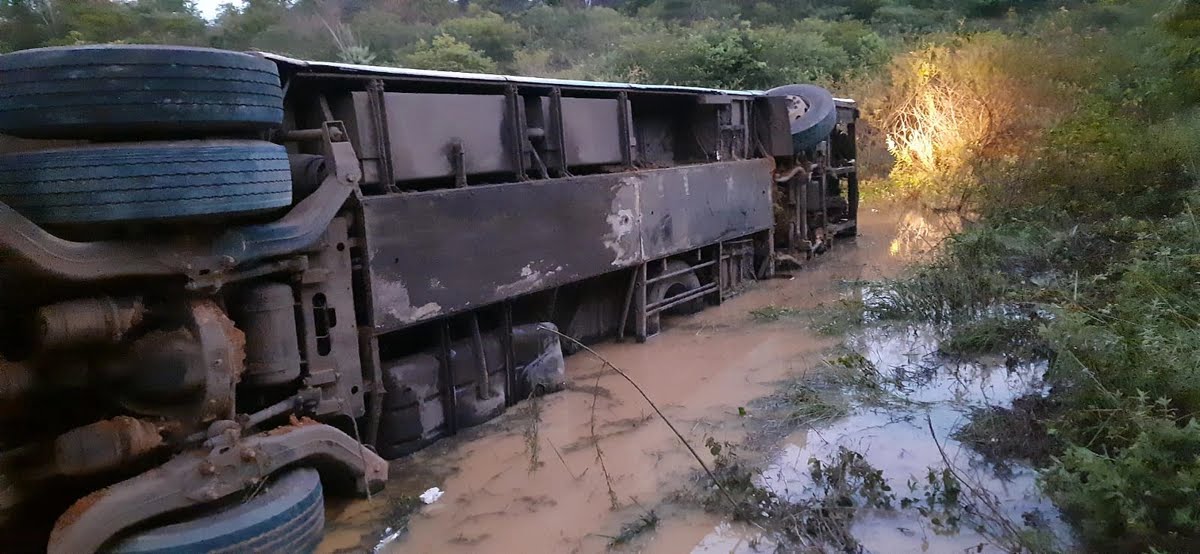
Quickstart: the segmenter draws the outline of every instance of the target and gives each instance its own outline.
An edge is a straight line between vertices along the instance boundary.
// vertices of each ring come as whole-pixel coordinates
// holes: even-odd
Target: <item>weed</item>
[[[895,497],[882,472],[869,464],[861,454],[840,446],[838,451],[830,460],[823,462],[814,458],[809,460],[810,475],[817,490],[824,503],[842,506],[858,505],[862,507],[888,510],[892,509]]]
[[[769,305],[764,307],[754,309],[750,311],[751,318],[756,321],[761,322],[774,322],[783,319],[790,319],[800,316],[800,311],[793,308]]]
[[[819,333],[830,336],[841,336],[861,327],[867,320],[865,316],[866,309],[862,300],[853,298],[842,298],[832,305],[825,305],[812,313],[810,317],[810,326]]]
[[[900,502],[902,508],[915,508],[921,515],[929,520],[935,531],[940,534],[950,534],[957,533],[964,516],[964,507],[961,502],[962,487],[953,471],[949,467],[937,468],[930,467],[923,482],[910,478],[908,485],[910,492],[921,496],[903,498]]]
[[[984,355],[1003,354],[1014,359],[1045,358],[1049,353],[1044,341],[1040,340],[1038,333],[1041,318],[1035,311],[1026,316],[1009,317],[1003,316],[988,316],[951,327],[948,337],[939,343],[939,351],[943,354],[959,358],[971,358]]]
[[[532,473],[544,465],[540,458],[541,450],[539,430],[542,418],[542,402],[541,395],[535,392],[530,397],[526,403],[524,411],[526,422],[523,434],[526,452],[528,456],[528,472]]]
[[[629,544],[637,538],[657,528],[661,520],[654,510],[650,510],[641,515],[634,521],[624,524],[617,535],[610,538],[608,548],[611,549]]]
[[[809,379],[803,379],[785,385],[777,395],[784,411],[784,420],[790,424],[797,425],[807,425],[838,418],[847,414],[849,409],[846,401],[839,390],[828,388],[818,388],[808,383]]]
[[[1053,455],[1061,451],[1062,446],[1057,436],[1049,432],[1044,422],[1054,417],[1061,406],[1056,400],[1038,395],[1027,395],[1016,399],[1010,408],[991,407],[975,409],[970,415],[968,423],[954,433],[953,438],[979,453],[1002,473],[1006,472],[1008,460],[1023,459],[1043,467],[1050,463]]]
[[[714,458],[714,469],[726,489],[737,501],[736,509],[729,514],[736,519],[751,522],[786,543],[804,547],[852,552],[860,548],[850,530],[856,515],[863,509],[892,510],[895,497],[881,471],[873,467],[858,453],[844,448],[827,460],[809,459],[809,466],[813,484],[799,500],[786,499],[757,484],[755,471],[739,457],[734,446],[708,438],[705,443]],[[704,498],[703,503],[708,509],[722,509],[727,505],[711,495]]]
[[[831,370],[825,378],[829,382],[849,389],[859,399],[867,402],[878,403],[885,401],[890,396],[894,396],[888,389],[888,380],[874,363],[858,352],[849,351],[825,361]]]

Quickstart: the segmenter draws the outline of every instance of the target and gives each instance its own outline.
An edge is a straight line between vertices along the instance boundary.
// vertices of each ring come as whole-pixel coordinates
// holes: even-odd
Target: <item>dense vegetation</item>
[[[736,87],[767,87],[790,82],[842,80],[887,62],[894,47],[917,34],[1019,24],[1026,13],[1075,3],[1067,0],[545,0],[248,0],[238,8],[227,4],[212,22],[203,19],[189,0],[0,0],[0,51],[69,44],[117,42],[202,45],[233,49],[260,49],[312,59],[482,72],[499,71],[545,76]]]
[[[1076,523],[1090,549],[1104,547],[1124,551],[1194,551],[1200,542],[1200,421],[1200,299],[1200,221],[1196,214],[1200,173],[1200,1],[1106,2],[1084,9],[1047,15],[1019,34],[984,33],[958,37],[893,60],[890,79],[871,100],[895,160],[891,193],[915,195],[944,209],[958,209],[968,220],[965,230],[951,237],[939,258],[888,285],[870,308],[883,317],[921,317],[947,324],[951,345],[1012,355],[1049,355],[1051,393],[1042,415],[1050,437],[1019,437],[1017,443],[1053,445],[1051,456],[1042,458],[1044,487]]]

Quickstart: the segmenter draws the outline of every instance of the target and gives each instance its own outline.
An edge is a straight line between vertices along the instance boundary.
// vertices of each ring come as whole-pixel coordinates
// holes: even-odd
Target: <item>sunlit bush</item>
[[[1030,163],[1022,158],[1047,130],[1071,112],[1078,96],[1072,93],[1071,84],[1058,76],[1060,67],[1076,63],[1069,50],[1048,39],[1017,38],[997,33],[982,33],[935,44],[895,58],[889,70],[889,82],[870,99],[866,107],[868,121],[882,131],[895,163],[891,173],[896,189],[904,194],[922,194],[939,204],[970,205],[996,166]]]

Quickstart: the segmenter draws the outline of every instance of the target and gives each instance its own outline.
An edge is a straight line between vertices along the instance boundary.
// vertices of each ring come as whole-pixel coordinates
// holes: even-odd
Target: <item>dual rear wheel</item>
[[[0,199],[38,224],[93,224],[252,214],[286,207],[293,201],[286,149],[267,141],[247,140],[281,124],[283,117],[283,94],[276,65],[258,56],[212,49],[138,45],[99,45],[95,46],[42,48],[0,55],[0,133],[25,138],[92,142],[24,152],[0,154]],[[153,142],[124,142],[152,137]],[[221,137],[239,140],[202,140]]]
[[[213,49],[133,45],[102,45],[79,47],[45,48],[0,55],[0,134],[53,143],[21,142],[19,152],[0,153],[0,200],[39,225],[85,228],[134,222],[198,220],[257,214],[285,208],[292,203],[292,179],[285,147],[258,139],[283,120],[283,94],[276,65],[262,57]],[[118,538],[107,549],[128,554],[226,552],[312,552],[323,535],[324,511],[321,483],[316,469],[294,468],[277,475],[262,489],[172,516],[170,521],[153,521]]]

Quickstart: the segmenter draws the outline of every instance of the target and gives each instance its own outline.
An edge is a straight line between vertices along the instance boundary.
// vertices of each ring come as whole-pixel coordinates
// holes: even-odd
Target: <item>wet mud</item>
[[[656,527],[629,547],[633,550],[673,552],[738,550],[737,544],[762,544],[761,539],[713,515],[669,501],[672,495],[692,484],[697,475],[695,461],[634,389],[586,351],[567,358],[568,390],[519,404],[497,419],[392,463],[389,488],[369,501],[331,502],[327,510],[327,536],[319,552],[604,552],[626,524],[654,510],[660,521]],[[831,252],[787,276],[755,284],[744,293],[695,315],[669,319],[662,333],[645,344],[609,342],[595,346],[596,351],[630,375],[690,442],[700,449],[707,437],[733,442],[743,440],[758,423],[739,410],[770,394],[782,380],[795,378],[819,367],[826,351],[842,339],[809,332],[805,321],[789,318],[765,322],[751,316],[752,310],[775,305],[800,313],[840,298],[846,283],[894,275],[923,245],[900,244],[912,223],[899,214],[864,211],[858,239],[839,241]],[[431,505],[420,505],[415,496],[435,485],[446,493]]]

